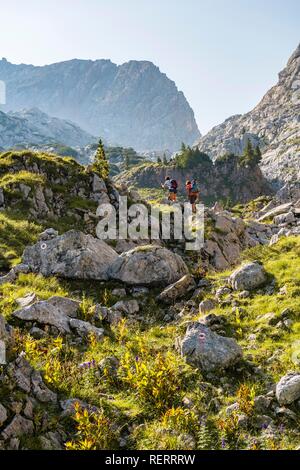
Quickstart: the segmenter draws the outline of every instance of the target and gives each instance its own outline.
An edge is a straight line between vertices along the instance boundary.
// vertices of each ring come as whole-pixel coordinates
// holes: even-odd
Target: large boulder
[[[117,253],[103,241],[74,230],[72,230],[60,236],[55,237],[48,240],[41,240],[34,245],[25,249],[23,256],[23,263],[29,266],[32,271],[40,273],[46,276],[56,275],[64,278],[106,280],[108,279],[108,268],[117,258]]]
[[[257,262],[250,262],[240,267],[232,273],[229,279],[231,285],[233,289],[238,290],[245,290],[249,291],[257,288],[261,286],[266,283],[267,279],[267,275],[265,270],[263,266]]]
[[[155,286],[168,285],[177,281],[183,276],[188,273],[188,269],[185,263],[180,256],[172,252],[165,248],[149,245],[138,247],[124,253],[117,258],[109,270],[109,274],[112,279],[118,280],[131,285],[146,285]]]
[[[76,318],[79,307],[79,302],[67,298],[55,296],[45,301],[40,301],[22,309],[16,310],[12,315],[19,320],[25,321],[36,322],[41,325],[47,325],[56,327],[61,334],[70,334],[71,332],[69,324],[70,318]]]
[[[188,363],[199,368],[202,372],[212,372],[225,369],[237,363],[242,358],[242,349],[233,338],[229,338],[221,336],[215,333],[202,323],[196,322],[192,322],[189,326],[183,339],[180,344],[181,354],[185,358]]]
[[[276,388],[276,397],[280,405],[286,405],[290,404],[294,402],[300,398],[300,373],[289,373],[281,378],[279,382],[277,383]]]
[[[187,293],[196,288],[196,284],[194,279],[192,275],[188,274],[184,276],[176,282],[172,284],[163,290],[157,298],[157,300],[167,304],[170,304],[180,298],[186,295]]]

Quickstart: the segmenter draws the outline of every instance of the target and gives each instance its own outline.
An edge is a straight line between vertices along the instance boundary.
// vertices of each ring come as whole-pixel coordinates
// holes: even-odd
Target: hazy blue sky
[[[195,112],[198,124],[202,134],[231,115],[248,111],[257,103],[270,86],[277,82],[277,74],[285,65],[300,39],[300,0],[4,0],[0,0],[0,55],[15,63],[31,63],[39,65],[75,58],[95,59],[108,58],[119,64],[132,59],[142,59],[152,61],[173,80],[184,93]]]

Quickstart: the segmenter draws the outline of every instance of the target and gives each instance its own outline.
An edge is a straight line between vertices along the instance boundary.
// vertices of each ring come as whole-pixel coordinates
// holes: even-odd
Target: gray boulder
[[[33,370],[31,376],[32,391],[34,395],[40,402],[45,403],[56,403],[57,401],[57,397],[56,393],[52,392],[44,383],[42,379],[41,375],[39,371]]]
[[[200,323],[195,322],[190,324],[184,337],[180,344],[181,354],[185,358],[188,363],[199,368],[202,372],[211,372],[225,369],[237,363],[242,358],[242,349],[233,338],[229,338],[221,336],[213,332],[206,326]]]
[[[257,262],[250,262],[240,267],[232,273],[229,279],[230,284],[234,290],[246,290],[250,291],[257,288],[266,283],[267,279],[267,275],[265,270],[263,266]]]
[[[289,373],[281,378],[279,382],[277,383],[276,388],[276,397],[280,405],[286,405],[290,404],[294,402],[300,398],[300,373]]]
[[[13,317],[23,321],[33,321],[43,325],[48,325],[56,327],[61,334],[66,334],[71,333],[69,325],[69,319],[77,316],[77,312],[79,308],[79,302],[67,298],[55,296],[45,301],[37,302],[29,306],[14,312]]]
[[[72,230],[62,235],[44,241],[40,241],[34,245],[25,249],[23,256],[23,263],[29,266],[32,271],[40,273],[46,276],[56,275],[64,278],[108,280],[108,268],[117,258],[117,253],[103,241],[74,230]]]
[[[157,300],[167,304],[173,303],[177,299],[182,297],[192,290],[196,288],[196,284],[192,275],[188,274],[184,276],[176,282],[172,284],[162,291],[157,298]]]
[[[8,326],[6,322],[5,321],[4,317],[0,314],[0,340],[5,341],[6,341],[9,339],[9,335]]]
[[[288,212],[291,207],[293,206],[293,202],[289,202],[281,205],[277,206],[266,212],[257,220],[260,222],[261,222],[265,220],[274,218],[274,217]]]
[[[180,256],[172,252],[165,248],[149,245],[137,247],[119,256],[112,265],[108,273],[112,279],[118,280],[131,285],[141,285],[156,286],[167,285],[176,282],[183,276],[188,273],[188,269],[185,263]]]

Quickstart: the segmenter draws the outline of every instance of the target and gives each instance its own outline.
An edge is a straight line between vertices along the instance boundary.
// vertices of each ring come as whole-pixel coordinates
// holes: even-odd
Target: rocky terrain
[[[36,108],[28,110],[23,110],[19,112],[4,113],[0,111],[0,145],[3,149],[7,149],[18,146],[23,147],[29,146],[33,147],[36,145],[43,146],[60,144],[61,147],[67,146],[74,147],[83,147],[96,141],[97,139],[83,130],[72,122],[51,117]]]
[[[224,210],[219,203],[205,209],[205,244],[200,252],[186,252],[183,243],[167,240],[132,244],[125,240],[107,243],[95,237],[96,209],[99,202],[110,202],[118,209],[119,194],[126,194],[132,203],[142,199],[138,193],[100,178],[90,167],[84,168],[73,160],[47,154],[27,152],[8,152],[0,155],[0,339],[6,350],[6,363],[0,366],[0,449],[155,449],[159,450],[186,449],[299,449],[300,444],[299,275],[300,238],[300,201],[283,192]]]
[[[299,181],[300,177],[300,117],[300,44],[289,60],[285,69],[279,73],[279,82],[269,90],[258,105],[251,111],[244,115],[238,115],[230,117],[223,123],[215,127],[206,135],[201,138],[198,144],[199,149],[209,154],[214,161],[219,156],[229,152],[238,155],[242,154],[248,139],[261,148],[262,158],[261,168],[266,178],[278,189],[286,182]]]
[[[151,62],[141,61],[131,61],[119,66],[108,60],[75,60],[39,67],[23,64],[15,65],[2,58],[0,62],[0,80],[6,81],[7,97],[7,104],[4,110],[20,111],[24,109],[38,108],[51,116],[71,120],[90,133],[101,137],[110,144],[133,147],[137,150],[178,150],[182,141],[192,145],[200,136],[193,112],[182,92],[178,91],[176,85]]]

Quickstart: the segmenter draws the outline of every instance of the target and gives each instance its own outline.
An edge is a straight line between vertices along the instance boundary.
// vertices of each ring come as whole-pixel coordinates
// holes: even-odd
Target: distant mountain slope
[[[286,181],[300,180],[300,44],[289,60],[287,66],[279,75],[279,82],[268,91],[259,104],[247,114],[232,116],[223,123],[215,127],[206,135],[201,138],[198,145],[200,150],[206,152],[214,159],[227,152],[232,152],[238,155],[242,153],[248,137],[256,144],[260,145],[263,152],[263,158],[261,167],[264,174],[276,186],[280,186]]]
[[[78,147],[84,146],[96,141],[96,138],[81,129],[80,127],[69,121],[51,117],[36,108],[7,114],[0,111],[0,147],[9,148],[21,144],[42,144],[59,143],[67,146]]]
[[[5,110],[19,110],[26,108],[37,107],[48,114],[73,121],[94,135],[100,135],[109,143],[135,148],[139,150],[177,150],[183,141],[188,144],[193,144],[200,136],[193,112],[182,92],[178,91],[176,85],[151,62],[143,61],[131,61],[119,66],[108,60],[73,60],[40,67],[29,65],[13,65],[4,59],[0,61],[0,80],[6,81],[7,95],[7,104]]]

